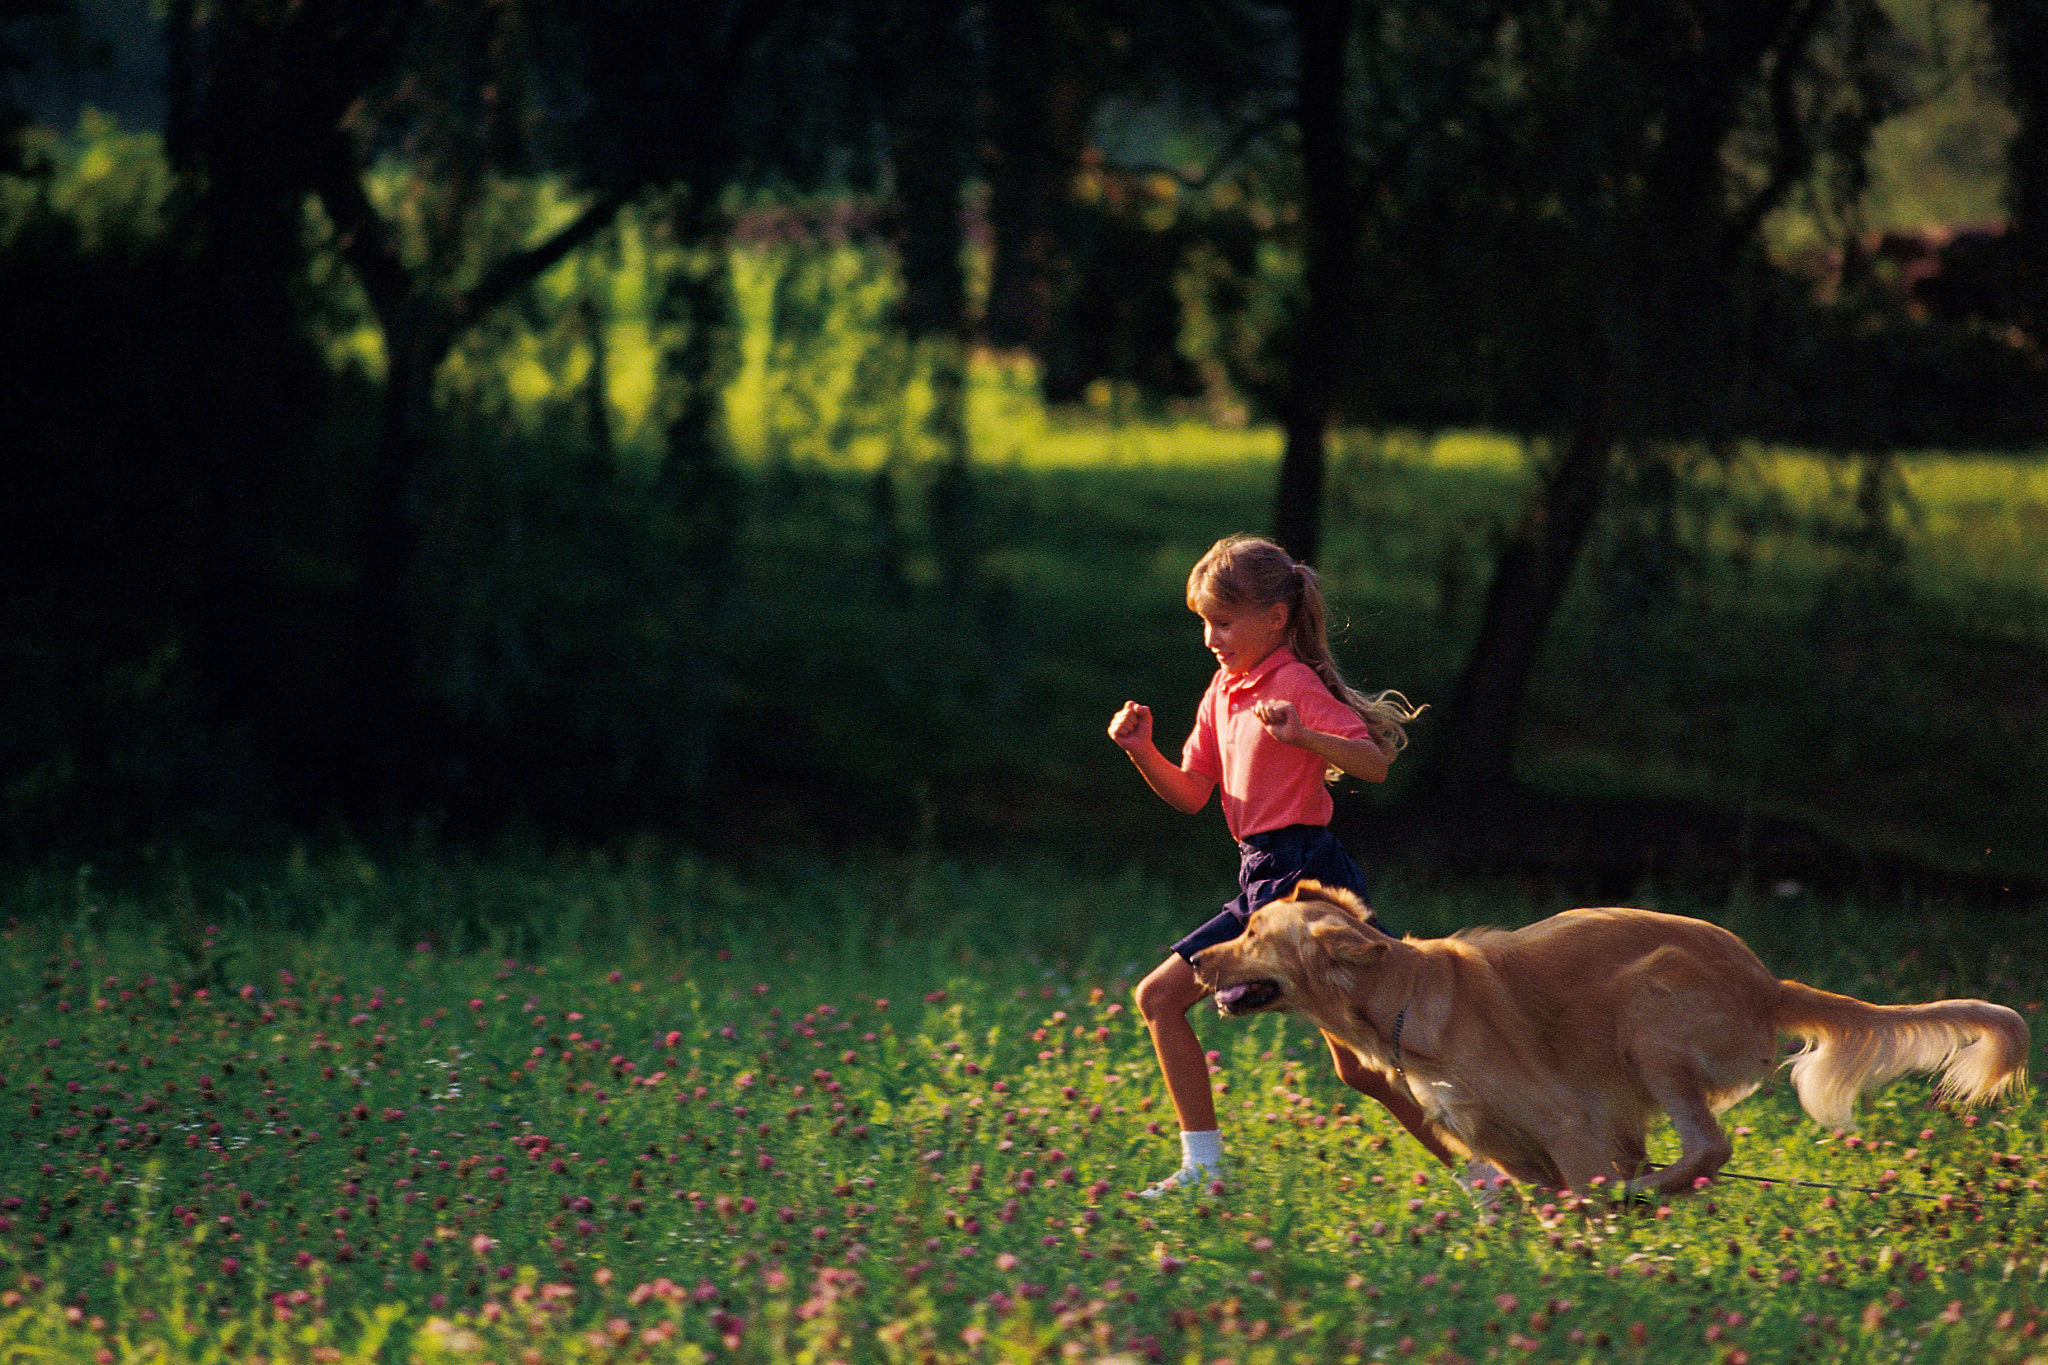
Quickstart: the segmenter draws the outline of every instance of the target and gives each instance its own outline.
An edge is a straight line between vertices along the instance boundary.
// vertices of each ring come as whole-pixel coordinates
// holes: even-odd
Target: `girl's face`
[[[1196,600],[1194,609],[1204,625],[1204,643],[1227,674],[1240,674],[1256,666],[1285,641],[1290,609],[1284,602],[1264,606],[1224,604],[1204,595]]]

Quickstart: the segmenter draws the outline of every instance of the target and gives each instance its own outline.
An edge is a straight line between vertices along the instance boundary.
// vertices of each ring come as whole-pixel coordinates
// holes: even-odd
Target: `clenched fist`
[[[1151,743],[1153,728],[1152,716],[1148,707],[1128,700],[1114,716],[1108,728],[1109,737],[1122,748],[1131,749]]]

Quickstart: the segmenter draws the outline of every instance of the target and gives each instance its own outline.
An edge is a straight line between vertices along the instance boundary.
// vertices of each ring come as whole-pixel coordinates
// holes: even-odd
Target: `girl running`
[[[1224,819],[1240,850],[1240,894],[1218,915],[1173,945],[1170,955],[1135,988],[1136,1003],[1150,1033],[1181,1130],[1182,1156],[1178,1171],[1141,1192],[1149,1198],[1221,1178],[1222,1150],[1207,1062],[1186,1012],[1208,993],[1193,976],[1192,960],[1202,949],[1239,936],[1251,912],[1309,878],[1368,896],[1364,875],[1328,827],[1334,806],[1326,784],[1345,772],[1370,782],[1384,781],[1392,758],[1406,743],[1405,725],[1420,713],[1396,690],[1362,695],[1346,683],[1329,650],[1324,604],[1315,572],[1266,539],[1236,535],[1217,542],[1194,566],[1187,583],[1187,604],[1203,622],[1205,645],[1219,662],[1177,766],[1155,746],[1150,709],[1127,701],[1109,724],[1109,736],[1128,753],[1151,788],[1170,805],[1192,815],[1220,784]],[[1378,1101],[1438,1159],[1450,1165],[1455,1157],[1427,1127],[1416,1102],[1345,1048],[1330,1045],[1338,1074],[1348,1085]]]

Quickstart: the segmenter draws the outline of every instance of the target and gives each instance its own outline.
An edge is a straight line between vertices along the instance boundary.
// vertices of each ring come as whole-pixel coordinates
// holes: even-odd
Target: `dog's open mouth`
[[[1219,1014],[1233,1015],[1251,1012],[1269,1004],[1282,993],[1278,982],[1261,979],[1230,985],[1219,990],[1215,997]]]

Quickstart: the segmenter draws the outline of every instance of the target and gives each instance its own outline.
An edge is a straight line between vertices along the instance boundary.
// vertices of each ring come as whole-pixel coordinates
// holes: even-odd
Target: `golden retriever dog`
[[[1755,1090],[1780,1065],[1779,1034],[1805,1041],[1790,1062],[1790,1079],[1807,1113],[1822,1126],[1848,1128],[1859,1093],[1909,1071],[1940,1071],[1940,1093],[1969,1105],[2024,1085],[2029,1029],[2014,1010],[1974,999],[1885,1007],[1773,977],[1736,934],[1700,920],[1635,908],[1572,909],[1518,930],[1473,929],[1445,939],[1393,939],[1370,923],[1356,896],[1304,880],[1291,894],[1254,912],[1242,937],[1201,951],[1194,968],[1225,1016],[1272,1010],[1298,1012],[1412,1094],[1451,1146],[1489,1160],[1516,1180],[1584,1193],[1598,1176],[1630,1193],[1683,1194],[1722,1169],[1732,1149],[1715,1116]],[[1674,1162],[1653,1169],[1646,1147],[1646,1125],[1659,1109],[1669,1114],[1683,1150]]]

